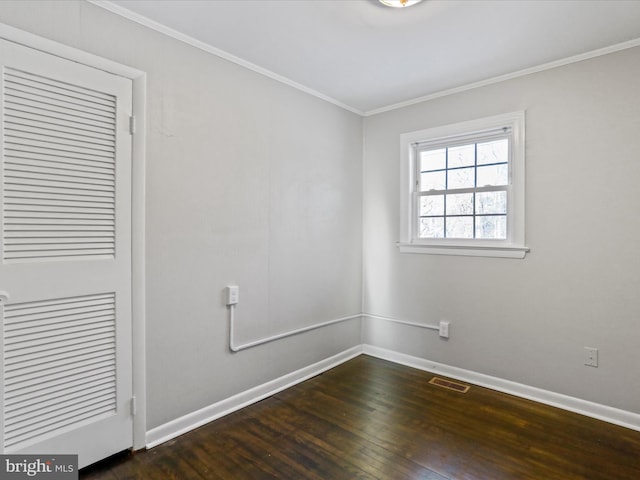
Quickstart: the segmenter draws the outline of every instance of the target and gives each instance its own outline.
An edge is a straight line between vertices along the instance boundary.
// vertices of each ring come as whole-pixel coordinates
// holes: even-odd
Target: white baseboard
[[[243,392],[154,428],[148,431],[146,435],[146,448],[151,448],[217,419],[284,390],[345,362],[363,353],[362,345],[358,345],[336,355]]]
[[[188,432],[205,424],[259,401],[326,371],[364,353],[378,358],[463,381],[473,384],[577,413],[640,432],[640,415],[634,413],[584,400],[464,369],[443,364],[370,345],[362,344],[351,348],[336,355],[243,392],[159,426],[146,433],[146,447],[151,448]]]
[[[640,415],[635,413],[603,405],[573,397],[506,380],[464,369],[443,364],[366,344],[362,345],[363,353],[375,357],[422,370],[438,374],[519,397],[567,410],[634,430],[640,432]]]

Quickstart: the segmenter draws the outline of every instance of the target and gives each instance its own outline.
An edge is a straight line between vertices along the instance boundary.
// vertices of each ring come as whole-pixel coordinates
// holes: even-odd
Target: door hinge
[[[131,135],[135,134],[136,126],[135,116],[130,116],[129,119],[129,131]]]
[[[137,412],[136,397],[134,396],[133,395],[130,401],[130,405],[131,415],[134,416],[138,413]]]

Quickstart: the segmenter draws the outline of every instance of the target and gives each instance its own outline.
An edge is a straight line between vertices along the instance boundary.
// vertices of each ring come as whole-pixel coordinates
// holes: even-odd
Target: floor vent
[[[434,377],[428,382],[431,384],[461,393],[467,393],[470,388],[470,386],[447,380],[438,377]]]

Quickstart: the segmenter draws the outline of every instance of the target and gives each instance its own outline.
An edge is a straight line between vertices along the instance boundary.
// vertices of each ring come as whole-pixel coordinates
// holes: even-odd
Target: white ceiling
[[[95,3],[196,45],[360,113],[371,113],[422,98],[605,48],[609,51],[640,44],[640,0],[425,0],[420,4],[406,9],[390,9],[374,0],[98,0]]]

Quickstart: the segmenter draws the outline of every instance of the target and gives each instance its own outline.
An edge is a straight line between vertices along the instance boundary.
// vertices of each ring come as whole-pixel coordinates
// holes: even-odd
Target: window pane
[[[501,164],[499,165],[477,167],[477,187],[508,185],[508,164]]]
[[[473,238],[473,217],[448,217],[446,224],[446,238]]]
[[[507,214],[507,193],[504,191],[497,191],[495,192],[481,192],[476,194],[476,214]]]
[[[423,171],[445,169],[446,167],[446,149],[437,149],[439,150],[424,151],[420,152],[420,170]]]
[[[451,194],[446,196],[446,215],[473,215],[473,193],[466,193],[464,194]]]
[[[506,216],[502,215],[498,216],[480,216],[476,217],[476,238],[483,239],[507,239]]]
[[[444,215],[444,195],[430,195],[421,197],[420,202],[420,216],[440,216]]]
[[[420,238],[444,238],[444,217],[434,217],[432,218],[421,218],[419,225]]]
[[[445,179],[445,171],[441,171],[439,172],[421,173],[420,191],[439,190],[443,190],[446,188]]]
[[[470,144],[472,145],[467,145],[455,147],[448,148],[448,168],[471,166],[475,165],[475,144]]]
[[[504,139],[496,140],[477,144],[478,165],[481,165],[497,163],[504,163],[508,162],[508,139]]]
[[[475,167],[466,168],[451,170],[448,171],[448,189],[467,188],[473,188],[475,180]]]

